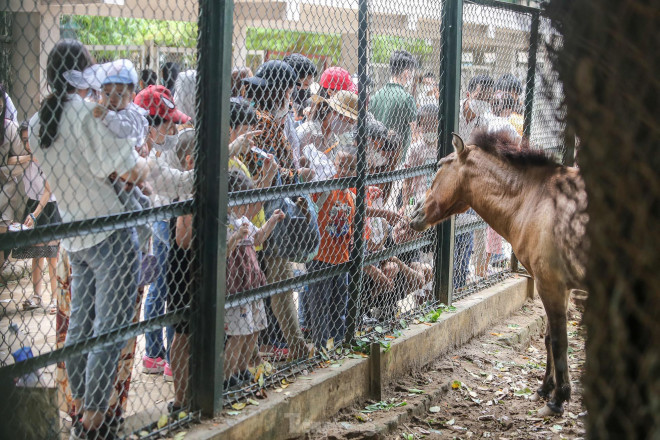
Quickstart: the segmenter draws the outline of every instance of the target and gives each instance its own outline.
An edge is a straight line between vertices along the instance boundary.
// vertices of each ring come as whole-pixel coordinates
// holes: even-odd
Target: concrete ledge
[[[307,376],[301,377],[281,393],[268,391],[268,399],[260,401],[260,406],[248,406],[237,416],[220,417],[203,423],[188,431],[187,440],[215,439],[284,439],[303,435],[317,423],[326,420],[343,408],[367,399],[369,395],[369,359],[346,359],[341,367],[319,369]],[[473,296],[455,303],[456,312],[443,314],[436,324],[429,326],[423,324],[413,325],[399,338],[393,341],[390,352],[381,354],[381,372],[384,383],[390,382],[413,369],[422,367],[448,351],[466,342],[485,331],[495,323],[520,308],[528,297],[530,279],[516,276]]]

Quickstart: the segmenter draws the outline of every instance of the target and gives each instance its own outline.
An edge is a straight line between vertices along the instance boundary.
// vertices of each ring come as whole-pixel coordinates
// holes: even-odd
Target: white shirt
[[[508,117],[494,117],[488,121],[487,129],[489,133],[493,133],[497,132],[502,131],[508,132],[512,138],[519,142],[522,138],[518,133],[514,126],[510,122]]]
[[[301,143],[296,130],[293,116],[290,112],[285,116],[284,127],[284,131],[285,135],[291,146],[294,163],[297,168],[299,165],[299,160],[302,154],[301,149],[301,145],[306,145]]]
[[[127,138],[135,138],[136,142],[135,146],[141,146],[145,141],[148,131],[148,122],[144,116],[147,112],[133,103],[129,103],[126,108],[116,111],[108,110],[106,114],[102,120],[105,126],[118,138],[124,139]]]
[[[178,160],[175,150],[162,153],[158,158],[156,152],[152,149],[147,160],[149,172],[146,180],[152,187],[153,193],[150,197],[154,207],[169,204],[173,199],[184,200],[191,198],[193,191],[195,174],[194,170],[184,171],[179,168],[176,163]]]
[[[114,172],[120,175],[130,171],[136,164],[138,155],[134,148],[137,140],[133,138],[119,139],[99,120],[92,115],[92,111],[96,104],[84,101],[80,96],[73,94],[64,104],[58,128],[58,135],[51,146],[45,149],[40,147],[38,135],[40,126],[39,114],[34,114],[29,123],[30,144],[45,176],[58,200],[59,209],[64,223],[121,213],[124,209],[107,177]],[[68,251],[79,251],[98,244],[111,235],[114,231],[109,231],[61,239],[62,246]]]
[[[31,161],[26,169],[23,177],[23,181],[25,188],[26,195],[33,200],[39,201],[43,195],[45,190],[45,183],[46,181],[44,177],[43,172],[39,166],[35,161]],[[49,201],[53,202],[57,201],[55,195],[51,192]]]
[[[480,105],[475,105],[472,111],[477,115],[468,123],[464,114],[464,105],[466,100],[462,100],[460,103],[459,112],[459,135],[467,142],[473,130],[478,127],[487,126],[491,119],[495,118],[495,116],[492,112],[490,105],[483,101],[476,101]]]

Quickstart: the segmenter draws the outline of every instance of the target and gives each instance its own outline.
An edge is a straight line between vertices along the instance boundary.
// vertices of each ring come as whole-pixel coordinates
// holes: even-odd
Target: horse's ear
[[[459,156],[463,154],[465,150],[465,145],[463,140],[458,134],[454,133],[452,133],[452,143],[456,152]]]

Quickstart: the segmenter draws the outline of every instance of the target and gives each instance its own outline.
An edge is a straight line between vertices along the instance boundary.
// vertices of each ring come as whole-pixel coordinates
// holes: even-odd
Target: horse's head
[[[423,231],[455,214],[465,212],[469,207],[463,200],[463,191],[461,175],[461,169],[469,152],[459,135],[453,133],[453,144],[455,151],[442,159],[438,164],[439,168],[430,188],[427,192],[424,200],[418,202],[413,213],[410,225],[415,231]]]

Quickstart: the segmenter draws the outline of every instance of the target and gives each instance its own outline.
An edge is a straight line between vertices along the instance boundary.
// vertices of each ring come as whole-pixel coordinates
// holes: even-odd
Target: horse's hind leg
[[[555,387],[554,374],[554,362],[549,323],[546,327],[545,337],[546,357],[546,369],[542,384],[537,390],[537,393],[540,398],[548,398]]]
[[[554,387],[551,398],[539,414],[546,415],[561,414],[563,410],[563,403],[570,399],[571,391],[567,358],[568,339],[567,334],[567,321],[568,291],[562,288],[558,289],[554,286],[549,289],[539,283],[538,289],[546,310],[548,321],[548,331],[546,335],[546,344],[548,352],[548,360],[546,368],[546,375],[542,386],[549,387],[541,390],[550,392],[550,386],[554,383]],[[554,370],[554,381],[552,380],[552,370]],[[548,379],[548,371],[551,372]]]

